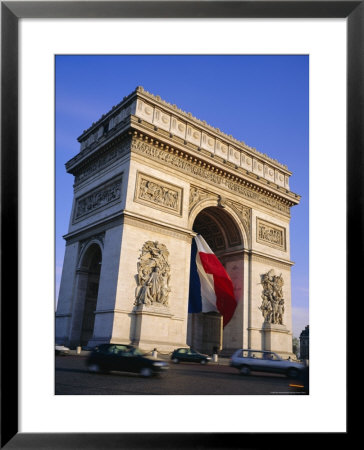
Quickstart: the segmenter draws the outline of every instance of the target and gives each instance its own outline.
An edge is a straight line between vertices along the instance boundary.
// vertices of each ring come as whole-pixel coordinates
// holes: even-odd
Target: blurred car
[[[121,371],[137,373],[143,376],[148,377],[158,373],[165,372],[169,367],[167,362],[146,356],[136,347],[129,345],[106,344],[102,344],[93,349],[86,360],[86,364],[89,371],[93,373],[116,371]]]
[[[249,350],[239,349],[234,353],[230,359],[230,366],[237,368],[242,375],[249,375],[251,371],[266,372],[279,373],[287,375],[290,378],[298,378],[305,366],[301,363],[281,358],[280,356],[273,352],[265,351]]]
[[[55,348],[55,355],[65,356],[69,354],[70,353],[70,349],[69,348],[62,345],[56,345]]]
[[[208,355],[202,354],[192,349],[188,348],[180,348],[175,350],[174,350],[171,356],[171,358],[172,362],[177,363],[184,361],[182,362],[194,362],[204,364],[208,363],[212,359]]]

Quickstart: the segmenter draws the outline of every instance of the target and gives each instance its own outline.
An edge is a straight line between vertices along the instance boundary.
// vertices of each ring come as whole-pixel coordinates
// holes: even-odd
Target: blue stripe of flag
[[[189,298],[188,313],[197,313],[202,311],[201,287],[200,280],[198,275],[196,262],[197,248],[196,244],[195,239],[192,239],[191,254],[190,275]]]

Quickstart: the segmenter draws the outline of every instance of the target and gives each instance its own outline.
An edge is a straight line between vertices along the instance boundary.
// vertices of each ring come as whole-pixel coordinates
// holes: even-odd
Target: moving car
[[[211,359],[208,355],[202,354],[192,349],[188,348],[181,348],[174,350],[171,356],[171,358],[172,362],[177,363],[182,362],[180,361],[189,362],[195,362],[203,364],[205,364],[212,360]]]
[[[309,394],[309,368],[310,367],[306,366],[300,371],[299,375],[296,380],[290,383],[289,386],[289,392],[293,393],[304,394]]]
[[[93,373],[116,371],[121,371],[137,373],[146,377],[166,371],[169,368],[168,363],[146,356],[136,347],[129,345],[106,344],[102,344],[94,348],[88,357],[86,363],[88,370]]]
[[[62,345],[55,345],[55,355],[65,356],[69,354],[70,353],[70,349],[69,348]]]
[[[295,362],[290,360],[286,360],[282,358],[274,352],[265,351],[249,350],[239,349],[234,353],[230,359],[230,366],[237,368],[242,375],[249,375],[251,371],[279,373],[284,374],[291,378],[297,378],[305,366],[301,363]]]

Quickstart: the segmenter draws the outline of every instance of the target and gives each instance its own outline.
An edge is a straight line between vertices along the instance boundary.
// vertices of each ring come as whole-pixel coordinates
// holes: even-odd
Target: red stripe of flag
[[[203,267],[206,273],[213,275],[214,284],[214,288],[216,296],[216,305],[218,310],[223,317],[223,328],[227,325],[231,319],[235,311],[237,304],[234,294],[233,285],[231,280],[225,269],[216,256],[212,252],[211,254],[207,253],[199,252],[200,259]]]

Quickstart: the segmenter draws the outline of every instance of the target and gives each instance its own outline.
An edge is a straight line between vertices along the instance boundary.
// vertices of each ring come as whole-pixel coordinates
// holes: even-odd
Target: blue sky
[[[309,58],[305,55],[210,55],[109,55],[58,55],[56,59],[56,219],[56,296],[58,296],[65,246],[62,236],[67,234],[73,195],[73,176],[66,173],[64,164],[79,152],[78,136],[86,129],[139,85],[145,89],[200,119],[286,165],[293,174],[290,180],[291,191],[302,195],[301,203],[291,209],[291,259],[295,264],[292,269],[292,291],[293,333],[296,338],[308,323],[309,257],[309,79]]]

